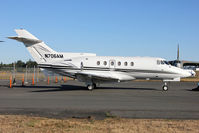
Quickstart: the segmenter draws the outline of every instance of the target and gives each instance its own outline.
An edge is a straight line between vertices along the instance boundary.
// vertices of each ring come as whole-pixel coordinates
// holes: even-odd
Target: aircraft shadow
[[[60,86],[39,86],[34,85],[30,86],[12,86],[15,88],[39,88],[37,89],[42,88],[48,88],[46,89],[50,88],[48,89],[53,88],[60,88]]]
[[[41,86],[38,88],[52,88],[54,89],[50,89],[34,90],[29,92],[49,92],[64,91],[88,91],[88,89],[87,88],[82,86],[68,85],[63,85],[61,86],[54,86],[56,87],[52,86],[54,87],[46,86],[48,87]],[[98,87],[93,90],[93,91],[98,90],[106,90],[110,89],[119,90],[156,90],[158,89],[150,88],[140,88],[124,87]],[[30,87],[32,88],[36,88],[36,86],[32,86],[34,87]]]
[[[195,88],[191,90],[188,91],[199,91],[199,87],[198,87],[196,88]]]

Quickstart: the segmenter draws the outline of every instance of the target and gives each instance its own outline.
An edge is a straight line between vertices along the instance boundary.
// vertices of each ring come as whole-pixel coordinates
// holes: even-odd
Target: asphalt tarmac
[[[170,88],[167,92],[162,91],[162,82],[130,82],[110,84],[105,84],[92,91],[88,91],[84,84],[76,81],[67,81],[67,83],[47,85],[46,81],[37,84],[33,86],[29,85],[22,87],[18,84],[12,88],[8,88],[8,81],[0,81],[0,114],[18,114],[40,116],[58,118],[65,118],[70,117],[81,118],[94,117],[97,119],[102,119],[108,117],[138,118],[151,119],[199,119],[199,91],[191,90],[197,87],[197,83],[191,82],[175,82],[169,84]]]

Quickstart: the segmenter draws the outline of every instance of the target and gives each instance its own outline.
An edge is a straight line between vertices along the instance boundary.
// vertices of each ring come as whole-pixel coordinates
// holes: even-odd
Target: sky
[[[58,52],[82,52],[95,53],[100,56],[142,56],[161,57],[169,60],[173,60],[177,58],[177,45],[180,44],[180,59],[184,60],[199,61],[199,56],[198,52],[199,48],[199,0],[0,0],[0,39],[6,42],[0,42],[0,62],[9,63],[19,60],[26,61],[32,58],[22,43],[7,39],[8,36],[16,36],[14,29],[24,28],[41,40],[42,40],[51,48]]]

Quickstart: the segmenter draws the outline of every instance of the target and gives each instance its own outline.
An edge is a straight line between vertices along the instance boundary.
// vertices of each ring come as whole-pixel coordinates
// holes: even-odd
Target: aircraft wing
[[[77,73],[76,74],[77,78],[80,80],[85,80],[83,79],[90,80],[106,81],[125,81],[134,80],[135,78],[126,74],[127,73],[117,72],[108,71],[110,72],[104,72],[88,71],[82,71]]]

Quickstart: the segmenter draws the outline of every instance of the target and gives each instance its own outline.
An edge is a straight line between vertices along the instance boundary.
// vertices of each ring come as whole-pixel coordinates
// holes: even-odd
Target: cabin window
[[[100,65],[100,61],[97,61],[97,65]]]
[[[134,62],[131,62],[131,66],[134,66]]]
[[[112,60],[111,62],[111,66],[114,66],[114,62]]]
[[[126,62],[124,62],[124,65],[127,66],[129,64]]]
[[[119,66],[121,66],[121,62],[119,60],[118,65]]]
[[[105,67],[107,64],[107,62],[105,60],[104,63]]]

